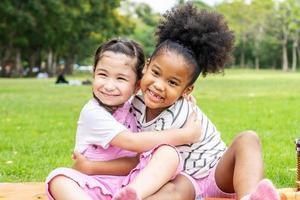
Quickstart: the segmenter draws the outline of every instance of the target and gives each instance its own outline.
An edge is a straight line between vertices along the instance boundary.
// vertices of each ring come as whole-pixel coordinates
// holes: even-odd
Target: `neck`
[[[148,107],[146,107],[146,122],[150,121],[154,119],[162,113],[165,108],[157,109],[152,109]]]
[[[100,106],[104,107],[109,113],[112,113],[120,107],[121,106],[111,106],[105,105],[105,104],[101,102],[101,100],[97,98],[95,94],[93,93],[94,100],[95,98],[96,100]]]

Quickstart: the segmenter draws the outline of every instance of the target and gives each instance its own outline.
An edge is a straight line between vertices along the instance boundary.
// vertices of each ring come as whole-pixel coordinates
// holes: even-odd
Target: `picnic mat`
[[[25,183],[0,183],[0,200],[47,200],[47,198],[45,194],[45,187],[44,183],[40,182],[27,182]],[[229,200],[231,199],[215,198],[205,198],[205,200]]]
[[[0,183],[0,200],[47,200],[47,198],[45,194],[45,186],[43,182],[26,182],[22,183]],[[300,192],[296,192],[296,189],[292,188],[283,188],[277,190],[280,192],[281,200],[300,200]],[[205,198],[202,200],[231,200],[233,199],[215,198]]]
[[[0,200],[47,200],[47,198],[45,194],[45,187],[44,183],[40,182],[27,182],[25,183],[0,183]]]

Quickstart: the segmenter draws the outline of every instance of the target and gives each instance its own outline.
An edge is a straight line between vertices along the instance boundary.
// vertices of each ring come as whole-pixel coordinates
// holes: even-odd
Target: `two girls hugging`
[[[212,12],[197,10],[192,3],[186,3],[172,9],[164,14],[158,24],[156,33],[157,39],[156,48],[148,61],[145,64],[143,51],[139,44],[133,41],[124,39],[113,39],[104,43],[96,50],[94,66],[93,98],[86,103],[81,112],[78,122],[74,156],[75,162],[73,168],[58,168],[50,173],[46,181],[46,190],[49,199],[62,200],[141,200],[192,200],[198,197],[225,197],[246,200],[278,200],[279,196],[271,181],[263,178],[263,162],[260,142],[255,132],[251,131],[244,131],[237,136],[228,148],[223,142],[217,129],[204,113],[187,98],[193,90],[195,82],[201,73],[204,77],[209,73],[217,73],[223,70],[225,64],[231,59],[230,54],[233,48],[234,37],[222,15]]]

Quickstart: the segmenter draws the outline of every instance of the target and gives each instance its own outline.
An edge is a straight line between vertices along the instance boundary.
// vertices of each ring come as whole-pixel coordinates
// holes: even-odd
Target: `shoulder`
[[[92,118],[99,118],[101,116],[111,116],[111,115],[106,109],[99,105],[97,101],[94,99],[90,99],[84,106],[82,109],[80,114],[81,116],[82,117],[91,119]]]

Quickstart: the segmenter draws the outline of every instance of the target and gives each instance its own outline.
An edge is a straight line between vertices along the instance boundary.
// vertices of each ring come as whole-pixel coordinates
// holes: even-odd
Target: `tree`
[[[236,40],[236,45],[240,51],[240,66],[243,67],[246,65],[245,58],[246,46],[249,35],[249,31],[248,26],[250,23],[252,19],[252,17],[249,13],[249,5],[243,0],[234,0],[229,2],[225,1],[222,3],[216,6],[216,10],[224,15],[229,24],[230,28],[235,32]]]
[[[249,8],[250,8],[248,12],[251,14],[249,15],[256,16],[250,21],[252,22],[248,25],[249,29],[249,36],[253,38],[254,44],[252,50],[253,50],[253,54],[255,58],[255,68],[258,70],[260,67],[260,56],[262,53],[261,49],[262,42],[265,37],[266,31],[266,23],[268,19],[272,17],[274,5],[272,0],[253,0],[250,5]]]
[[[127,4],[127,12],[132,19],[135,25],[135,27],[133,33],[129,35],[129,37],[141,43],[144,49],[145,54],[148,58],[152,53],[156,44],[154,35],[156,27],[158,23],[159,19],[159,14],[153,12],[153,11],[149,5],[144,3],[130,3],[132,4]],[[136,15],[129,14],[128,10],[133,10],[134,14]]]
[[[299,40],[300,28],[300,2],[298,1],[287,0],[287,4],[288,4],[290,9],[291,9],[290,19],[289,28],[290,31],[293,44],[292,53],[292,71],[296,72],[297,62],[297,52]]]

